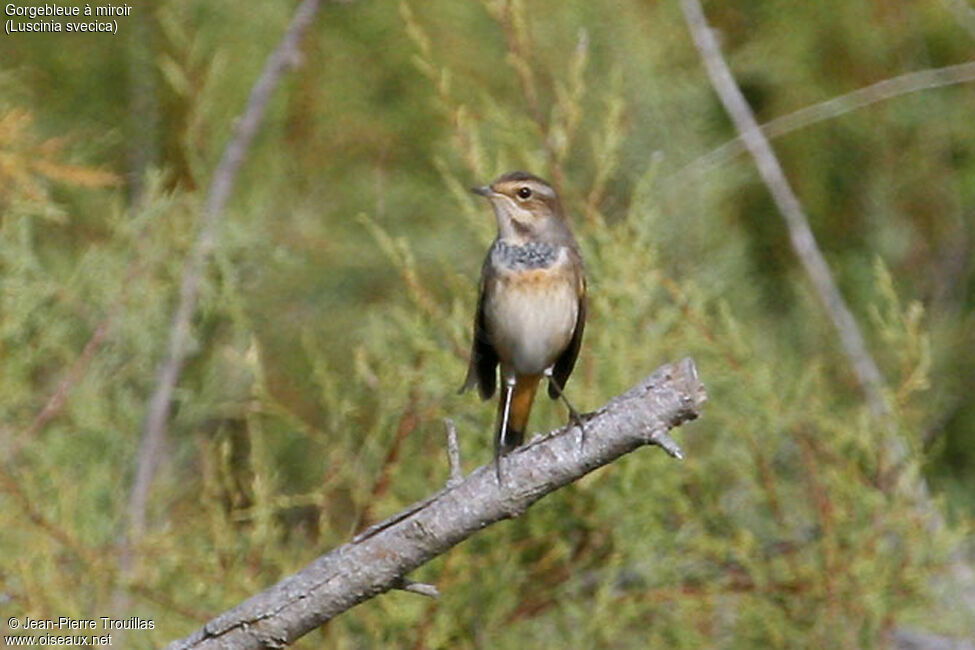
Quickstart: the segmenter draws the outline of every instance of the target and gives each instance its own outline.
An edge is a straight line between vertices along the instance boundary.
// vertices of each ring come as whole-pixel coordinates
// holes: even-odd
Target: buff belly
[[[571,341],[578,315],[578,298],[574,281],[562,269],[533,269],[515,272],[509,271],[495,278],[487,290],[484,308],[487,328],[493,345],[498,354],[504,374],[528,375],[540,373],[552,366]]]

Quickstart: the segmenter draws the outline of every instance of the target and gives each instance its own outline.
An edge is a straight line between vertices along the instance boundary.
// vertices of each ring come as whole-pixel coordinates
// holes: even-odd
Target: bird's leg
[[[497,437],[495,443],[495,456],[496,474],[499,485],[502,485],[501,464],[501,451],[503,447],[503,443],[506,437],[512,397],[516,380],[515,376],[513,375],[504,377],[504,405],[501,418],[501,423],[498,429]]]
[[[550,385],[554,387],[558,396],[565,404],[569,412],[570,420],[581,430],[581,439],[580,446],[584,446],[586,437],[586,430],[581,415],[573,406],[565,395],[562,388],[553,376],[553,366],[544,371],[544,375],[548,378]]]

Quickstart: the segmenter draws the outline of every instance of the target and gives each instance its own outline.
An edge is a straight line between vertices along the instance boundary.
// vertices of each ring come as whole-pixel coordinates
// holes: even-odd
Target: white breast
[[[550,268],[500,272],[487,289],[484,306],[487,330],[501,361],[503,370],[512,370],[517,374],[537,374],[552,366],[571,340],[578,316],[578,299],[574,275],[567,271],[563,253],[560,260]]]

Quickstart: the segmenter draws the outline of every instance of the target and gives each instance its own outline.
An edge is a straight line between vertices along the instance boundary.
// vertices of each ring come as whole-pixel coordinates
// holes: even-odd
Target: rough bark
[[[580,430],[574,424],[538,437],[502,459],[503,483],[499,484],[492,465],[482,466],[458,482],[456,474],[443,491],[368,529],[349,542],[318,558],[304,569],[205,624],[201,630],[168,646],[170,650],[230,648],[281,648],[357,604],[389,590],[409,584],[404,576],[494,522],[518,516],[542,497],[644,445],[657,445],[678,459],[683,454],[667,431],[697,417],[707,397],[691,358],[678,363],[663,366],[641,383],[585,417],[586,438],[583,447]]]

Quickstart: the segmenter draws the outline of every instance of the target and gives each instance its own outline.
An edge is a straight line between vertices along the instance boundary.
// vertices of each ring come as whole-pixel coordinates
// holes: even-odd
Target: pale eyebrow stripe
[[[533,182],[531,185],[540,193],[545,195],[550,198],[555,198],[555,194],[554,190],[550,187],[541,183]]]

